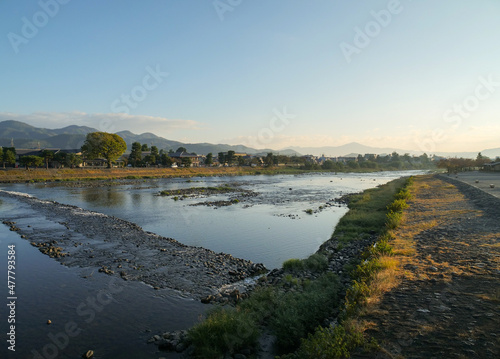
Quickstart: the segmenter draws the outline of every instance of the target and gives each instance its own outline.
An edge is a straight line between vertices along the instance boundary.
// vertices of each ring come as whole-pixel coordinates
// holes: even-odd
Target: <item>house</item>
[[[52,152],[54,156],[60,153],[70,154],[74,154],[78,156],[82,155],[81,149],[70,149],[48,148],[44,148],[42,149],[16,149],[16,165],[19,165],[20,158],[27,156],[36,156],[43,157],[43,151],[48,151]],[[49,162],[49,166],[55,168],[61,167],[63,165],[52,158]]]
[[[168,155],[177,162],[182,163],[183,159],[190,159],[191,161],[191,167],[199,167],[202,163],[203,165],[203,156],[200,156],[195,153],[188,153],[184,151],[179,151]]]
[[[487,163],[483,165],[483,169],[486,171],[500,171],[500,162],[490,162],[492,163]]]
[[[347,157],[337,157],[337,162],[341,162],[345,164],[352,161],[353,162],[357,162],[359,158],[355,157],[345,156]]]

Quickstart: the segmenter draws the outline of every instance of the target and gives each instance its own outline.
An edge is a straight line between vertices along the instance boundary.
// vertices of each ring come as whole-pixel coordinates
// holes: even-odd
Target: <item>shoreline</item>
[[[170,168],[127,168],[93,169],[80,168],[70,169],[32,169],[28,170],[24,169],[0,169],[0,183],[31,183],[48,182],[61,183],[103,181],[120,180],[135,180],[167,178],[215,177],[224,176],[265,175],[288,175],[311,173],[365,173],[394,172],[389,170],[378,169],[374,170],[364,169],[344,171],[320,170],[308,170],[295,167],[289,167],[281,166],[279,167],[201,167],[179,168],[174,169]],[[420,170],[427,171],[431,169],[401,169],[393,171],[403,171]]]

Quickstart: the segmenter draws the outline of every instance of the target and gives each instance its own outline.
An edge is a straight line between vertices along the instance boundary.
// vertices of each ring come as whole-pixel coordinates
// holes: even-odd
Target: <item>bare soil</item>
[[[375,338],[382,348],[380,352],[366,354],[354,353],[355,358],[500,358],[500,199],[490,195],[466,184],[443,177],[424,176],[416,179],[410,207],[406,212],[404,222],[396,233],[399,239],[408,242],[408,253],[403,259],[400,270],[401,276],[399,285],[390,290],[363,317],[369,324],[365,333]]]

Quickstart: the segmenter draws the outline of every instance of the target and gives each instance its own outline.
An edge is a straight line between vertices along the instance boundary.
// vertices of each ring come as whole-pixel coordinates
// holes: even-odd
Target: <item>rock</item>
[[[184,351],[186,348],[185,344],[181,342],[182,343],[177,344],[175,348],[175,351],[179,353]]]

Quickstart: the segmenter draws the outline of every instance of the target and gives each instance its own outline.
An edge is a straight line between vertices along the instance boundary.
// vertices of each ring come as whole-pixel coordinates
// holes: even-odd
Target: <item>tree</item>
[[[213,163],[213,155],[212,153],[208,153],[205,160],[205,164],[208,166],[211,166]]]
[[[142,147],[140,143],[139,142],[135,142],[133,143],[132,144],[132,148],[131,152],[129,156],[129,163],[133,165],[135,167],[141,163],[142,159]]]
[[[227,161],[229,165],[231,165],[235,158],[235,151],[230,150],[229,152],[228,150],[226,161]]]
[[[49,162],[54,156],[54,155],[53,151],[47,150],[46,149],[42,151],[41,156],[45,161],[46,169],[50,168],[49,167]]]
[[[223,165],[225,164],[226,160],[226,154],[225,156],[224,152],[219,152],[218,155],[218,159],[220,164]]]
[[[112,162],[119,158],[126,150],[126,143],[119,135],[102,132],[94,132],[88,134],[82,147],[82,151],[86,157],[91,159],[101,157],[107,160],[107,167],[111,168]]]
[[[71,168],[75,168],[74,167],[79,165],[82,163],[82,159],[81,156],[79,156],[73,153],[68,153],[70,154],[66,154],[64,163]]]
[[[27,170],[28,170],[30,166],[33,166],[37,168],[39,166],[43,165],[44,161],[45,160],[41,157],[33,155],[28,155],[20,158],[20,163],[25,166]]]
[[[179,147],[176,152],[187,152],[187,149],[184,147]]]
[[[5,164],[14,165],[16,161],[15,154],[15,149],[11,148],[6,148],[3,154],[3,166],[5,169]]]
[[[484,156],[483,156],[481,152],[479,152],[476,158],[476,166],[480,167],[487,163],[491,161],[488,157]]]
[[[173,161],[171,157],[164,153],[164,154],[161,155],[161,161],[162,165],[170,167],[173,163]]]
[[[149,151],[149,148],[147,144],[143,144],[141,148],[141,150],[145,152]]]
[[[266,167],[272,167],[274,164],[274,156],[272,152],[271,152],[269,153],[268,153],[264,160],[264,163]]]
[[[146,164],[147,165],[155,165],[156,163],[156,156],[155,156],[151,154],[150,154],[146,156],[145,155],[144,161]]]
[[[183,157],[181,162],[184,167],[191,167],[192,162],[191,158],[187,157]]]
[[[157,146],[151,146],[151,155],[155,157],[157,159],[161,158],[159,157],[159,152]],[[156,162],[155,163],[156,165]]]

